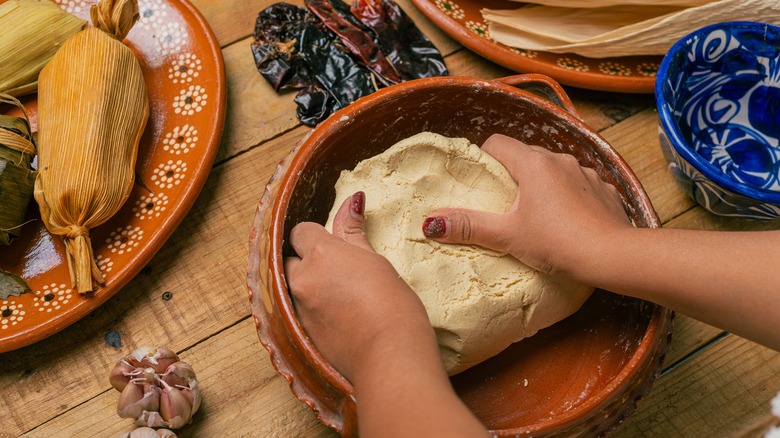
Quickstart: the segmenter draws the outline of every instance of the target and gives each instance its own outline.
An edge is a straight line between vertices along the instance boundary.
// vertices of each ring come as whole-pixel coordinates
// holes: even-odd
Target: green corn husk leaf
[[[18,96],[36,91],[38,76],[41,70],[49,61],[65,40],[85,27],[87,22],[68,13],[49,0],[9,0],[0,4],[0,92]]]
[[[0,269],[0,300],[6,300],[11,296],[18,296],[31,290],[23,279],[12,273]]]
[[[26,118],[26,111],[25,118],[4,115],[0,115],[0,207],[0,245],[9,245],[12,239],[18,237],[22,226],[29,203],[33,196],[35,177],[36,173],[31,166],[35,155],[35,147],[30,126]],[[18,106],[24,110],[19,101],[9,96],[0,93],[0,103],[6,103]]]

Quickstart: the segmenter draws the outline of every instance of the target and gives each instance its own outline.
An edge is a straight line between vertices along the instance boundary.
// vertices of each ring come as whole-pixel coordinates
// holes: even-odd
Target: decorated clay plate
[[[483,20],[480,10],[484,8],[493,9],[517,9],[525,4],[506,0],[411,0],[413,4],[437,26],[450,36],[469,49],[486,58],[511,70],[523,73],[540,73],[551,77],[563,84],[590,89],[608,91],[634,93],[653,93],[655,78],[662,56],[644,56],[594,59],[571,54],[559,54],[514,48],[498,43],[491,39],[487,23]]]
[[[150,95],[150,117],[140,145],[136,168],[136,181],[130,197],[119,212],[106,223],[92,230],[90,234],[97,263],[106,279],[106,284],[92,293],[80,296],[71,286],[64,245],[60,237],[49,234],[43,225],[35,201],[31,202],[22,236],[6,247],[0,247],[0,268],[22,277],[30,287],[30,292],[0,301],[0,352],[17,349],[50,336],[90,313],[118,291],[143,268],[173,232],[193,204],[209,173],[219,146],[225,112],[226,92],[224,68],[220,48],[207,23],[195,8],[184,0],[139,0],[140,19],[130,32],[126,41],[139,58]],[[60,7],[86,20],[94,0],[54,0]],[[35,129],[35,96],[25,99]]]

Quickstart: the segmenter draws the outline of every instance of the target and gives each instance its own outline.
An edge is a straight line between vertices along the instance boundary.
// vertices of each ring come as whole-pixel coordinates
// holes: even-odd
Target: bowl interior
[[[677,43],[670,51],[659,70],[660,99],[659,107],[663,127],[669,135],[676,150],[689,162],[708,177],[723,186],[732,189],[745,186],[758,192],[780,198],[780,27],[758,23],[740,22],[717,24],[700,29]]]
[[[355,109],[337,114],[337,121],[315,131],[298,153],[299,165],[291,177],[284,223],[284,242],[292,226],[302,221],[325,222],[335,197],[333,187],[341,170],[353,168],[359,161],[382,152],[398,141],[423,131],[430,131],[453,137],[465,137],[479,145],[492,133],[502,133],[555,151],[573,153],[582,164],[595,168],[602,177],[617,187],[632,218],[638,226],[657,226],[657,218],[638,183],[622,161],[602,139],[585,128],[580,121],[556,107],[503,84],[452,78],[446,80],[404,84],[403,92],[381,93],[371,96]],[[487,427],[494,430],[542,430],[548,426],[561,426],[603,408],[609,398],[620,394],[632,380],[639,379],[637,365],[649,351],[647,343],[655,342],[655,337],[647,335],[655,307],[644,302],[598,290],[578,313],[526,340],[516,344],[498,356],[452,378],[456,390]],[[282,251],[288,256],[294,252],[286,242]],[[605,422],[604,413],[600,411],[598,421]]]

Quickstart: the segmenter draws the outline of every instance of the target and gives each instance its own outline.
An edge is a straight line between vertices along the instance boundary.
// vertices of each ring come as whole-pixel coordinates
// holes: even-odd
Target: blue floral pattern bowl
[[[780,27],[755,22],[731,22],[716,24],[699,29],[676,43],[662,61],[657,78],[655,92],[660,121],[659,133],[662,150],[672,172],[680,186],[699,204],[715,214],[762,220],[780,217]]]

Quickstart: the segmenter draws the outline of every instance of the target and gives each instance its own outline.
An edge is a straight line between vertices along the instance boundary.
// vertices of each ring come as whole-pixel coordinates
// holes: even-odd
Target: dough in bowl
[[[500,163],[464,138],[449,138],[429,132],[424,132],[399,142],[383,153],[360,162],[353,171],[343,170],[336,184],[336,199],[325,228],[332,232],[333,218],[344,199],[361,190],[366,194],[365,216],[368,239],[376,251],[386,257],[421,299],[436,332],[443,362],[450,375],[463,371],[497,354],[512,344],[573,314],[590,296],[592,289],[564,278],[554,277],[531,269],[512,256],[475,246],[441,244],[425,238],[422,232],[422,223],[430,211],[446,207],[466,208],[501,213],[508,211],[515,200],[518,186]]]

